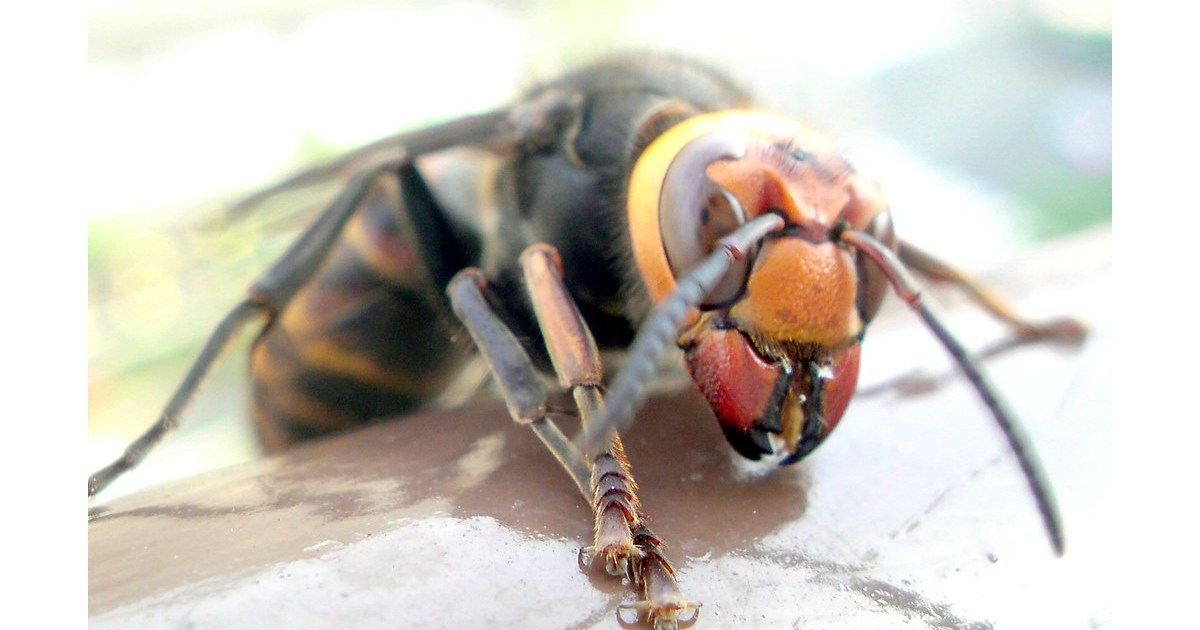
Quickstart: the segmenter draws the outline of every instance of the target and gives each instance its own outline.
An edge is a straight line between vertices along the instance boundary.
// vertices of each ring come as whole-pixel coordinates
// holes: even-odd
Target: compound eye
[[[891,249],[896,251],[897,241],[891,215],[883,192],[877,184],[855,176],[847,183],[846,190],[847,199],[839,218],[851,227],[865,232]],[[863,321],[868,322],[877,314],[886,295],[890,290],[890,284],[885,274],[864,254],[859,252],[856,257],[858,281],[857,308]]]
[[[743,135],[718,132],[712,132],[696,138],[683,147],[672,161],[666,172],[659,203],[660,232],[670,268],[675,278],[679,278],[713,251],[718,240],[746,221],[745,211],[733,195],[710,180],[705,171],[714,161],[739,159],[745,155],[747,141]],[[716,308],[736,300],[744,291],[752,256],[738,261],[701,305],[702,310]]]
[[[860,252],[857,256],[857,266],[859,278],[858,299],[859,312],[864,322],[870,321],[880,309],[884,298],[889,291],[890,284],[883,272],[864,255]],[[895,250],[897,242],[889,210],[885,209],[875,215],[866,228],[865,231],[877,240]]]

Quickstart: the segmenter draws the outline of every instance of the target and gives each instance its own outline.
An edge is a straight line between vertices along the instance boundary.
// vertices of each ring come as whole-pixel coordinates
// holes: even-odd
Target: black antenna
[[[993,388],[971,358],[924,302],[919,287],[893,251],[868,234],[859,230],[843,229],[834,233],[834,238],[854,247],[869,257],[883,272],[900,298],[919,314],[929,328],[950,354],[974,387],[1004,434],[1025,476],[1056,554],[1062,556],[1064,549],[1064,540],[1055,502],[1045,475],[1030,441],[1014,416],[996,395]]]
[[[582,452],[591,455],[605,447],[612,433],[627,430],[643,401],[647,384],[653,376],[659,359],[669,343],[673,343],[679,334],[679,327],[690,310],[701,304],[737,261],[748,256],[753,245],[784,226],[783,218],[773,213],[758,216],[719,240],[712,253],[678,279],[675,289],[663,299],[645,320],[632,344],[625,364],[614,380],[606,398],[606,404],[600,416],[588,424],[574,442]]]

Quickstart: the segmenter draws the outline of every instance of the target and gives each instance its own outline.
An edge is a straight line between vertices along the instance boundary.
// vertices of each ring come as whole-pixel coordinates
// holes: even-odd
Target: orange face
[[[763,241],[749,261],[735,268],[709,297],[680,338],[694,380],[705,395],[735,448],[751,457],[783,451],[791,462],[813,449],[841,417],[857,379],[859,340],[886,287],[874,274],[861,272],[856,253],[837,240],[836,233],[847,227],[873,232],[894,247],[886,204],[878,186],[861,178],[824,137],[793,121],[756,111],[734,111],[701,115],[673,127],[649,145],[636,164],[630,179],[628,209],[635,259],[653,299],[660,300],[674,289],[676,279],[711,251],[716,240],[744,222],[767,212],[781,215],[787,225]]]

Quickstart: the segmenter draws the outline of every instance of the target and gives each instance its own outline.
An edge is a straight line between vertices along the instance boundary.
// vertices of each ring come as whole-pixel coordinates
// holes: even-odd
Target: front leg
[[[693,621],[700,602],[688,600],[678,586],[673,568],[663,552],[661,541],[647,526],[636,491],[636,485],[620,438],[614,433],[608,447],[591,461],[591,498],[594,515],[594,539],[592,545],[581,550],[581,560],[589,566],[601,559],[609,575],[626,575],[641,597],[635,604],[624,606],[645,613],[648,621],[657,628],[678,628],[681,613],[693,612],[686,620]],[[522,254],[520,262],[541,331],[561,385],[571,390],[580,412],[581,423],[585,426],[603,409],[602,385],[603,371],[599,353],[593,338],[563,283],[561,261],[555,249],[545,244],[534,244]]]
[[[447,287],[455,310],[491,366],[514,419],[530,425],[571,476],[594,511],[594,543],[581,551],[581,559],[589,565],[601,560],[609,574],[627,577],[640,598],[636,603],[622,606],[640,611],[655,628],[678,628],[681,616],[701,605],[687,599],[677,585],[672,567],[662,551],[659,539],[646,527],[634,481],[619,438],[614,435],[608,448],[588,462],[546,415],[545,396],[526,352],[494,313],[483,294],[487,290],[485,277],[476,269],[461,272]],[[521,263],[527,287],[550,356],[561,384],[572,392],[584,425],[603,408],[601,360],[593,338],[563,284],[558,253],[548,245],[533,245],[522,254]]]

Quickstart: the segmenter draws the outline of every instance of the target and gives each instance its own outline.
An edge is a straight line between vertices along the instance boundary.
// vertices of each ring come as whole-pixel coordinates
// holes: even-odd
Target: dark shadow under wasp
[[[637,598],[624,606],[658,628],[694,622],[700,605],[682,592],[659,538],[647,527],[619,434],[629,425],[662,354],[673,344],[682,349],[687,368],[733,447],[745,457],[794,463],[822,443],[841,419],[857,385],[861,342],[886,293],[895,292],[921,317],[967,376],[1016,453],[1056,552],[1064,546],[1054,502],[1030,443],[978,368],[930,310],[909,272],[958,285],[1023,339],[1083,336],[1083,327],[1069,319],[1031,324],[968,276],[897,238],[882,190],[842,159],[828,140],[802,124],[759,110],[733,82],[705,68],[673,59],[624,59],[585,68],[534,90],[513,106],[382,140],[328,166],[310,170],[248,199],[233,210],[241,214],[278,192],[349,173],[342,190],[218,326],[157,421],[121,458],[89,479],[89,498],[137,464],[177,421],[219,356],[251,321],[263,326],[251,352],[256,427],[271,449],[417,408],[449,390],[476,350],[484,359],[514,421],[527,425],[553,453],[594,510],[594,536],[580,560],[629,580]],[[571,441],[552,419],[542,374],[551,371],[574,400],[583,431]],[[427,174],[424,160],[470,147],[469,176],[452,185]],[[600,349],[627,349],[621,371],[607,384]],[[474,340],[474,351],[455,340],[452,312]]]

